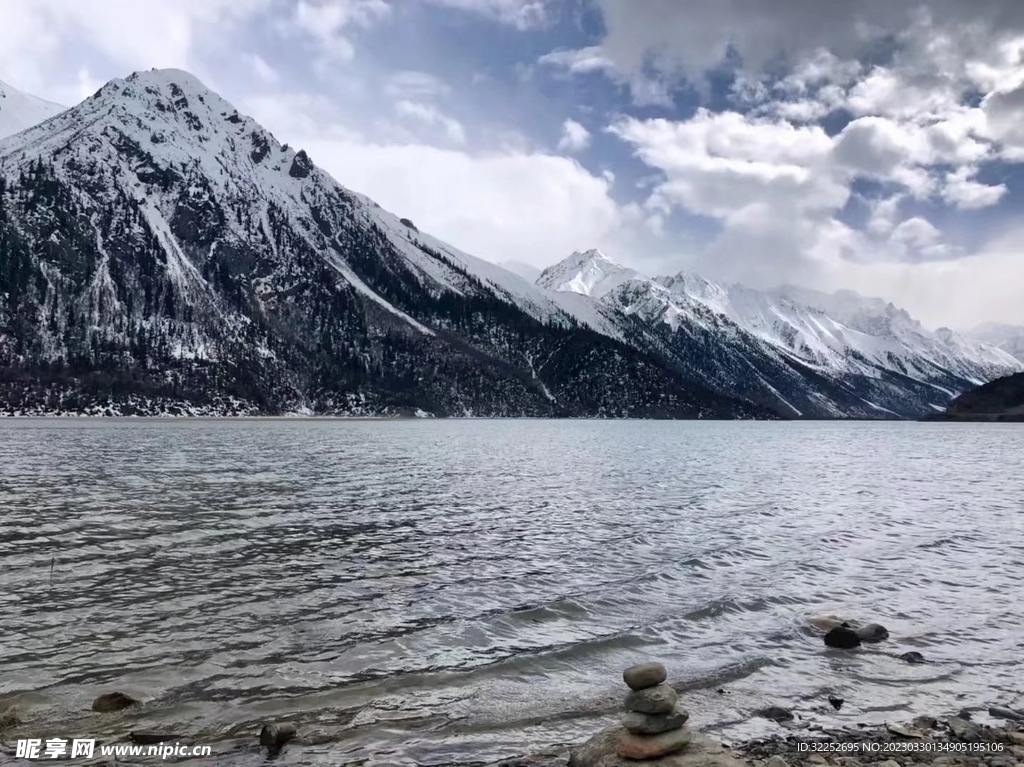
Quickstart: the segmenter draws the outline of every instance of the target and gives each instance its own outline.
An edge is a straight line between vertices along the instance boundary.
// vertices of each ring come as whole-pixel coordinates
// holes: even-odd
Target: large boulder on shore
[[[699,733],[693,733],[690,742],[684,749],[648,762],[659,767],[744,767],[744,762],[731,755],[722,745]],[[569,758],[569,767],[638,767],[638,761],[620,755],[618,751],[623,728],[613,727],[598,734],[582,745],[571,750]]]

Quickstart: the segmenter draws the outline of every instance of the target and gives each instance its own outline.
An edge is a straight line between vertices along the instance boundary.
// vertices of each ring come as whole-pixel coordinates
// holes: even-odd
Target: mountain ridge
[[[819,295],[811,303],[841,302],[845,323],[788,295],[720,285],[693,274],[648,278],[595,250],[577,251],[531,281],[444,243],[340,183],[185,71],[153,70],[110,81],[84,102],[0,142],[0,361],[5,367],[0,398],[11,412],[83,410],[154,412],[170,401],[186,412],[210,412],[640,417],[914,418],[943,408],[953,396],[984,379],[1023,368],[1019,360],[957,336],[926,331],[899,308]]]
[[[458,251],[340,184],[316,166],[304,151],[290,148],[185,71],[154,70],[111,81],[79,105],[0,143],[0,280],[5,292],[0,328],[3,395],[8,411],[162,412],[167,401],[186,412],[304,412],[349,414],[425,413],[446,415],[629,417],[778,417],[774,411],[707,388],[656,357],[580,323],[559,300],[500,268]]]
[[[645,277],[597,250],[577,251],[544,271],[537,284],[552,290],[576,294],[630,317],[645,316],[649,326],[670,337],[665,343],[687,346],[707,344],[701,333],[719,338],[719,364],[726,367],[744,366],[757,357],[757,365],[776,370],[755,387],[754,401],[779,403],[801,417],[806,409],[821,418],[844,413],[866,418],[868,409],[903,417],[942,409],[951,397],[984,381],[1024,368],[1024,362],[1005,351],[944,329],[929,331],[899,306],[844,290],[832,295],[790,286],[762,292],[738,284],[722,285],[685,271],[672,276]],[[792,377],[794,371],[805,379],[827,377],[832,393],[820,391],[820,380],[811,387],[812,399]],[[730,376],[712,369],[705,378],[728,387]],[[781,391],[793,391],[805,404],[798,405]],[[851,393],[861,404],[849,400]],[[907,401],[900,403],[901,390]]]

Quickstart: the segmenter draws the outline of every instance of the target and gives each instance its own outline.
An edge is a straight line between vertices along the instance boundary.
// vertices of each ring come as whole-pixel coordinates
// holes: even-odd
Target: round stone
[[[674,689],[664,683],[640,690],[633,691],[626,696],[625,705],[627,711],[645,714],[666,714],[672,712],[678,701],[678,695]]]
[[[628,687],[634,690],[640,690],[662,684],[667,678],[667,671],[661,663],[650,662],[635,665],[628,668],[623,672],[623,678]]]

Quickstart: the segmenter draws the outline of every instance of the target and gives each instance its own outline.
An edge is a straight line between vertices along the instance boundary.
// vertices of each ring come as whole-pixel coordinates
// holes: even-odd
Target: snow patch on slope
[[[5,83],[0,80],[0,140],[36,125],[67,109],[58,104],[35,97],[20,91]]]

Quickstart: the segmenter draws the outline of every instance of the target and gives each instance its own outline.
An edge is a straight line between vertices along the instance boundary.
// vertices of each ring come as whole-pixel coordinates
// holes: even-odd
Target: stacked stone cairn
[[[689,716],[688,712],[679,706],[677,692],[664,682],[668,676],[665,668],[661,663],[649,662],[632,666],[623,672],[623,679],[631,691],[625,699],[626,714],[623,719],[624,730],[618,738],[617,752],[620,757],[633,760],[657,759],[682,750],[691,742],[692,731],[685,726]]]

